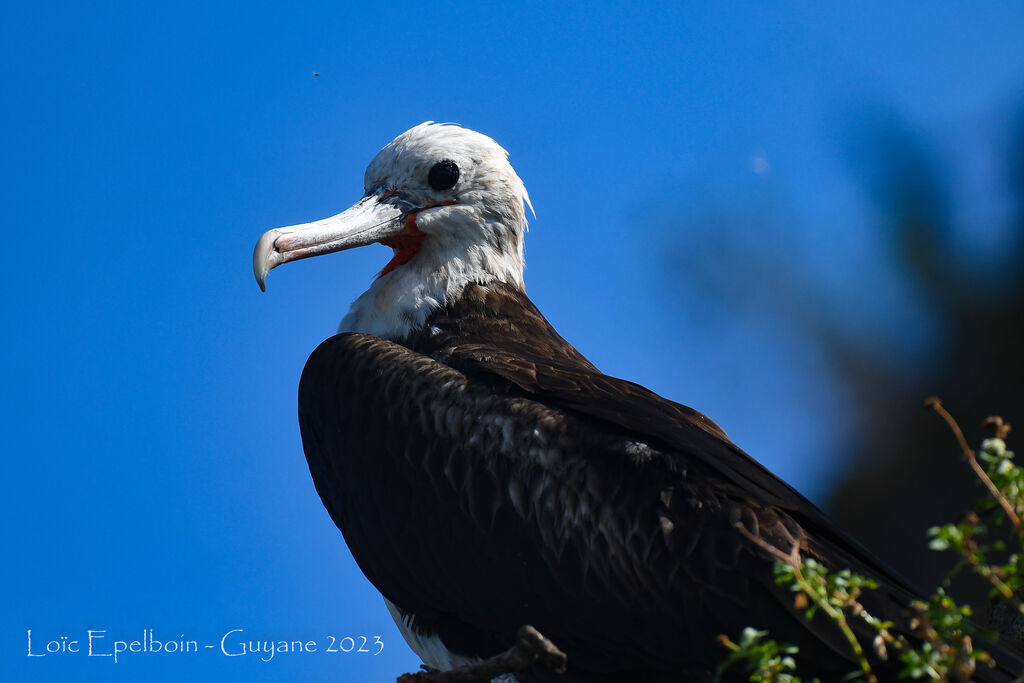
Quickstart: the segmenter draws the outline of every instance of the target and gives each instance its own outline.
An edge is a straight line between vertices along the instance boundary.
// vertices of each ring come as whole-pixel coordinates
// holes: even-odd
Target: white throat
[[[485,284],[497,281],[524,289],[522,245],[505,250],[476,244],[453,244],[441,238],[429,237],[411,260],[375,280],[371,287],[354,301],[339,325],[338,332],[360,332],[398,341],[423,328],[432,312],[459,298],[469,283]]]

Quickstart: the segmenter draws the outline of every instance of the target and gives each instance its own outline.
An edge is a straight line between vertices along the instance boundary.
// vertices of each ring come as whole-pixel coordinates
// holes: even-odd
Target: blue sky
[[[820,267],[823,286],[842,288],[873,267],[876,246],[862,227],[872,214],[850,162],[860,122],[875,117],[899,119],[983,169],[994,120],[1020,100],[1024,84],[1024,8],[1014,3],[944,3],[914,10],[910,3],[653,3],[631,8],[591,3],[450,4],[393,2],[284,5],[199,3],[12,4],[0,8],[0,70],[4,86],[2,178],[6,255],[2,276],[7,325],[2,344],[5,472],[0,505],[7,523],[0,677],[9,680],[386,681],[417,666],[371,586],[362,577],[314,492],[303,457],[295,417],[295,391],[303,362],[389,257],[383,246],[317,259],[276,270],[261,295],[251,275],[251,248],[265,229],[332,215],[360,197],[364,166],[389,139],[423,120],[454,121],[487,133],[506,147],[538,210],[527,242],[527,291],[558,329],[607,372],[634,380],[710,414],[746,449],[818,501],[842,465],[821,457],[841,406],[823,368],[778,324],[766,330],[700,311],[700,295],[665,273],[675,217],[717,206],[776,206],[791,231],[759,243],[756,221],[749,237],[782,264],[796,250]],[[317,640],[319,653],[226,657],[215,649],[194,654],[135,654],[117,662],[80,653],[28,658],[26,630],[44,642],[104,629],[107,642],[136,639],[149,627],[157,638],[216,644],[233,628],[256,640]],[[335,636],[381,636],[381,656],[321,652]],[[882,275],[866,296],[891,297]]]

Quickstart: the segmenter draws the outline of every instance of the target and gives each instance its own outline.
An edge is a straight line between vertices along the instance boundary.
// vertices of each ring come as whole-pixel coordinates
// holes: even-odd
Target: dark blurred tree
[[[937,394],[964,426],[970,444],[981,441],[981,418],[995,413],[1018,425],[1024,439],[1024,116],[1018,117],[1012,144],[1001,151],[1010,203],[999,227],[1000,249],[983,257],[963,245],[973,232],[960,216],[950,180],[955,177],[917,133],[889,121],[872,127],[855,166],[857,179],[873,205],[877,219],[863,228],[873,230],[895,277],[930,331],[909,354],[894,347],[894,330],[902,324],[897,314],[875,309],[864,319],[864,292],[880,286],[865,281],[858,301],[833,299],[818,286],[812,267],[759,255],[737,224],[772,223],[772,217],[729,214],[702,217],[701,244],[677,249],[676,272],[732,311],[756,312],[758,318],[783,319],[820,351],[841,386],[852,440],[834,444],[849,464],[845,478],[836,484],[825,506],[840,524],[923,589],[932,590],[950,568],[948,556],[928,551],[924,532],[930,526],[958,519],[982,493],[959,456],[955,441],[934,414],[921,408],[923,398]],[[968,582],[953,586],[968,601],[985,600],[982,586]],[[708,243],[718,254],[713,265],[705,265]]]
[[[934,324],[927,350],[911,363],[896,368],[883,352],[827,342],[826,348],[839,364],[839,376],[851,398],[851,413],[857,424],[857,441],[846,446],[855,465],[830,496],[829,511],[840,523],[925,587],[935,586],[948,568],[948,558],[928,552],[919,540],[925,527],[958,519],[981,493],[967,472],[948,433],[929,411],[913,409],[928,395],[938,395],[962,423],[972,444],[983,438],[980,422],[987,415],[1000,414],[1011,423],[1024,419],[1024,162],[1024,126],[1018,126],[1013,144],[1005,152],[1008,192],[1012,202],[1000,252],[983,259],[965,257],[957,243],[971,231],[955,223],[955,204],[940,178],[950,177],[925,150],[924,144],[905,130],[888,130],[879,139],[876,174],[866,188],[886,217],[878,226],[897,266]]]

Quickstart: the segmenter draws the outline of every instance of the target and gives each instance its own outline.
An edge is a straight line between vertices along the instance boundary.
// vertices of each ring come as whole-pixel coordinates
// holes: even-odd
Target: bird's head
[[[270,230],[259,239],[253,257],[254,273],[262,290],[269,270],[283,263],[375,243],[392,247],[393,255],[370,290],[356,302],[341,327],[395,338],[424,320],[429,311],[458,295],[467,283],[499,281],[523,288],[523,237],[527,225],[525,207],[530,201],[524,185],[507,160],[507,152],[489,137],[455,125],[426,122],[398,136],[378,153],[365,172],[364,197],[344,212],[320,221]]]

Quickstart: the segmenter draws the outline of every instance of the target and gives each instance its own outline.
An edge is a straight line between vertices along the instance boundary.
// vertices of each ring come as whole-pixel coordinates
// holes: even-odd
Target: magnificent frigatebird
[[[492,656],[511,645],[520,626],[530,623],[567,653],[569,667],[561,681],[708,681],[726,651],[715,644],[718,634],[737,635],[747,626],[769,630],[774,638],[798,645],[804,671],[835,681],[855,667],[848,646],[836,626],[821,618],[808,623],[789,590],[773,582],[773,561],[794,548],[834,569],[849,568],[875,578],[881,586],[863,597],[869,612],[904,624],[913,589],[831,521],[813,504],[741,450],[708,417],[630,382],[604,375],[554,330],[525,294],[523,244],[530,200],[504,149],[487,136],[459,127],[428,122],[406,131],[381,150],[366,169],[364,197],[331,219],[267,231],[254,252],[254,272],[262,289],[269,270],[285,262],[375,243],[391,246],[394,256],[340,322],[339,334],[323,342],[308,359],[299,384],[299,418],[304,450],[317,491],[365,575],[378,588],[408,643],[427,666],[440,670]],[[1011,680],[1009,669],[985,669],[978,679]],[[520,681],[546,680],[553,675],[537,668],[518,674]]]

